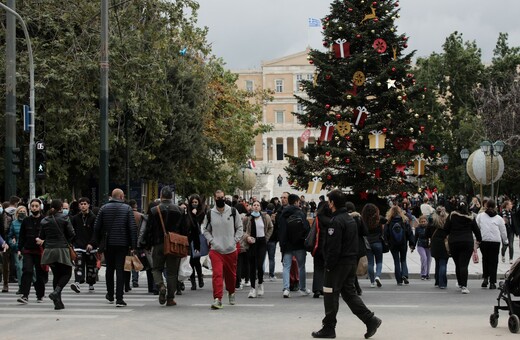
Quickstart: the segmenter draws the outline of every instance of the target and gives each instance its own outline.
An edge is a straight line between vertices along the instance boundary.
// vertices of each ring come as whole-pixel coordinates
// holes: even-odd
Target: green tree
[[[331,13],[322,20],[324,28],[324,45],[332,49],[328,52],[312,50],[308,58],[317,68],[316,81],[302,82],[309,99],[298,98],[305,108],[305,114],[298,115],[298,120],[309,128],[316,128],[326,132],[326,125],[334,125],[333,136],[322,135],[318,141],[303,150],[304,157],[289,157],[290,164],[287,169],[291,183],[296,187],[304,189],[314,177],[320,177],[325,187],[352,188],[353,192],[374,191],[384,194],[407,190],[412,186],[415,157],[436,159],[438,151],[432,150],[424,137],[431,133],[427,111],[415,111],[409,102],[421,99],[429,89],[417,84],[410,65],[413,53],[405,53],[408,37],[403,34],[397,34],[395,21],[399,16],[399,4],[395,1],[376,2],[366,1],[336,1],[331,3]],[[376,148],[374,132],[382,134],[379,144],[385,143],[384,148]],[[366,110],[368,115],[363,126],[356,118]]]

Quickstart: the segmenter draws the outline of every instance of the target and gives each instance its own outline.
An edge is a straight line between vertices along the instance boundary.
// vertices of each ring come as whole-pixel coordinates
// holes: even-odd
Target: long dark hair
[[[367,227],[369,231],[372,231],[382,227],[380,227],[380,212],[377,206],[371,203],[367,203],[363,208],[361,214],[361,218],[363,222]]]
[[[60,211],[61,209],[62,211],[63,202],[59,199],[53,199],[51,202],[49,211],[49,215],[54,215]]]

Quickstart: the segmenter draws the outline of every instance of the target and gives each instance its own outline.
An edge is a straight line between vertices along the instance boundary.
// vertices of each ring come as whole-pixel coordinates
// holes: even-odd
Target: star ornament
[[[388,79],[387,82],[388,89],[393,88],[391,87],[396,88],[395,81],[396,83],[396,80]]]

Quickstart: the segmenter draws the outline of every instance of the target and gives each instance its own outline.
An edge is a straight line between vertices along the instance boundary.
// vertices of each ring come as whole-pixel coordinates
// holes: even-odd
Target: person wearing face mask
[[[63,204],[62,212],[64,216],[69,216],[69,203],[64,201]]]
[[[201,256],[201,225],[204,220],[205,214],[205,208],[199,196],[199,195],[194,194],[189,197],[187,211],[186,209],[187,216],[187,220],[190,225],[190,229],[189,240],[191,245],[192,253],[190,259],[190,265],[193,271],[190,277],[191,286],[191,290],[196,290],[197,288],[195,277],[197,274],[199,288],[204,287],[204,283],[201,264],[200,260]]]
[[[252,204],[252,211],[249,217],[245,221],[243,238],[245,239],[248,248],[247,253],[249,264],[251,288],[248,297],[251,298],[255,298],[258,296],[263,296],[264,292],[263,283],[264,269],[263,265],[265,260],[267,248],[267,244],[273,232],[273,225],[270,216],[264,212],[261,212],[261,204],[257,201]],[[256,282],[257,275],[258,273],[258,285],[256,286]]]
[[[35,242],[40,232],[40,224],[43,217],[41,210],[41,201],[36,198],[31,200],[29,205],[31,214],[22,221],[18,241],[18,256],[23,255],[23,264],[21,280],[21,295],[17,301],[23,304],[27,304],[31,285],[33,281],[33,275],[36,279],[34,285],[38,304],[42,302],[45,294],[45,278],[46,274],[40,264],[42,252],[42,248]]]
[[[11,251],[13,255],[15,272],[19,287],[16,293],[17,295],[21,294],[21,286],[22,266],[23,264],[22,259],[22,255],[18,253],[19,248],[18,243],[21,225],[23,220],[27,217],[27,208],[24,206],[20,206],[15,210],[14,219],[11,224],[7,238],[10,246]]]
[[[238,215],[236,209],[225,204],[225,195],[222,190],[218,190],[214,193],[215,205],[206,215],[203,224],[203,232],[206,239],[211,248],[209,254],[213,271],[212,275],[213,295],[214,301],[210,309],[222,309],[223,283],[225,279],[230,306],[236,304],[235,296],[236,276],[237,262],[237,243],[242,239],[243,231],[242,220]]]

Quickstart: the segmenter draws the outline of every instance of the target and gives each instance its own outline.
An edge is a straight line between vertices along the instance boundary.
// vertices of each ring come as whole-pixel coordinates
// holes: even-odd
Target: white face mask
[[[3,213],[4,210],[2,209],[4,208],[0,206],[0,214],[4,214]]]

